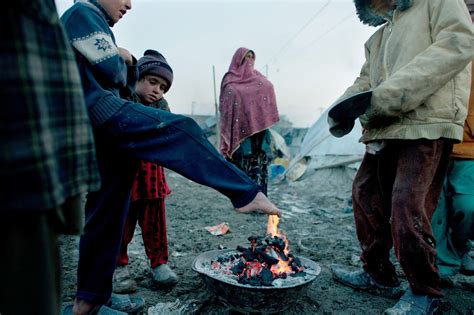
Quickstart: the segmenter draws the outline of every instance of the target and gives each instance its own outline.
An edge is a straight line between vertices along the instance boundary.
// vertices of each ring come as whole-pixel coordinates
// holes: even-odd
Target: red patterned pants
[[[119,266],[127,265],[129,261],[127,250],[129,244],[133,237],[137,222],[141,228],[144,245],[146,254],[150,261],[152,269],[161,264],[166,264],[168,260],[168,247],[166,229],[165,200],[161,199],[141,199],[131,202],[128,217],[125,225],[123,238],[118,261]]]

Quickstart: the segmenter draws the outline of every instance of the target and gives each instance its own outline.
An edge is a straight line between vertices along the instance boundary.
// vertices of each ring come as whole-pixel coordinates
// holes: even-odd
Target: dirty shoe
[[[428,315],[435,314],[438,310],[440,308],[441,302],[439,298],[434,298],[426,295],[422,295],[414,294],[409,288],[394,306],[384,311],[384,314],[391,315]]]
[[[464,255],[461,256],[461,264],[460,273],[464,275],[470,276],[474,275],[474,260],[470,257],[469,252],[468,250]]]
[[[129,293],[136,292],[137,288],[137,284],[136,281],[131,278],[131,275],[127,266],[118,266],[115,271],[113,277],[113,292],[116,293]]]
[[[128,314],[137,314],[144,310],[145,306],[145,300],[138,296],[134,296],[123,294],[118,294],[112,293],[108,306],[112,309],[122,312],[126,312]],[[107,312],[103,314],[108,314]]]
[[[399,286],[386,286],[378,284],[365,270],[349,271],[338,265],[331,265],[331,271],[334,279],[342,284],[353,288],[359,290],[368,292],[372,294],[390,298],[399,298],[403,293]]]
[[[158,285],[163,286],[167,286],[176,284],[178,281],[178,277],[171,269],[167,264],[162,264],[152,269],[151,274],[152,272],[153,281]]]

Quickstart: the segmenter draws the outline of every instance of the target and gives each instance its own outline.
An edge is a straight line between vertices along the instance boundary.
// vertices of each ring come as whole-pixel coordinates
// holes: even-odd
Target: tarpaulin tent
[[[320,117],[310,128],[306,134],[303,140],[298,154],[291,160],[290,165],[286,173],[286,177],[291,180],[295,180],[299,178],[309,169],[315,170],[340,166],[347,166],[357,168],[365,152],[365,146],[359,142],[362,130],[359,120],[356,120],[355,125],[351,132],[343,137],[337,138],[330,134],[327,119],[329,108]]]

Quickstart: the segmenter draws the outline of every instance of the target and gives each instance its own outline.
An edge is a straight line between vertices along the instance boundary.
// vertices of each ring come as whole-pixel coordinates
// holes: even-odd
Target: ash
[[[257,287],[255,285],[239,283],[239,277],[234,274],[230,270],[235,263],[229,262],[220,266],[222,267],[218,269],[211,268],[214,261],[209,261],[207,262],[203,262],[196,266],[199,272],[203,273],[214,279],[227,283],[243,287],[253,288]],[[261,289],[282,288],[294,287],[302,284],[314,279],[319,274],[319,270],[315,270],[308,266],[304,265],[304,275],[298,276],[297,277],[289,276],[284,279],[283,278],[279,278],[272,281],[271,285],[267,286],[260,286]],[[230,259],[232,256],[239,255],[239,252],[235,251],[219,256],[221,257]]]

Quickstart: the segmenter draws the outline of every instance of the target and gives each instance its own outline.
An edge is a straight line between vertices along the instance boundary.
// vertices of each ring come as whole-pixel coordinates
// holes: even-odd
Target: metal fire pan
[[[210,262],[217,260],[217,257],[229,253],[239,253],[235,250],[230,249],[216,250],[205,252],[195,258],[192,265],[192,269],[200,274],[209,291],[215,294],[220,301],[231,309],[242,312],[256,312],[271,313],[283,311],[296,303],[301,297],[305,295],[310,285],[317,278],[322,268],[315,262],[302,256],[298,256],[303,266],[308,272],[306,276],[295,282],[289,281],[286,286],[284,280],[281,286],[262,286],[260,287],[242,284],[227,277],[214,275],[210,271]]]

